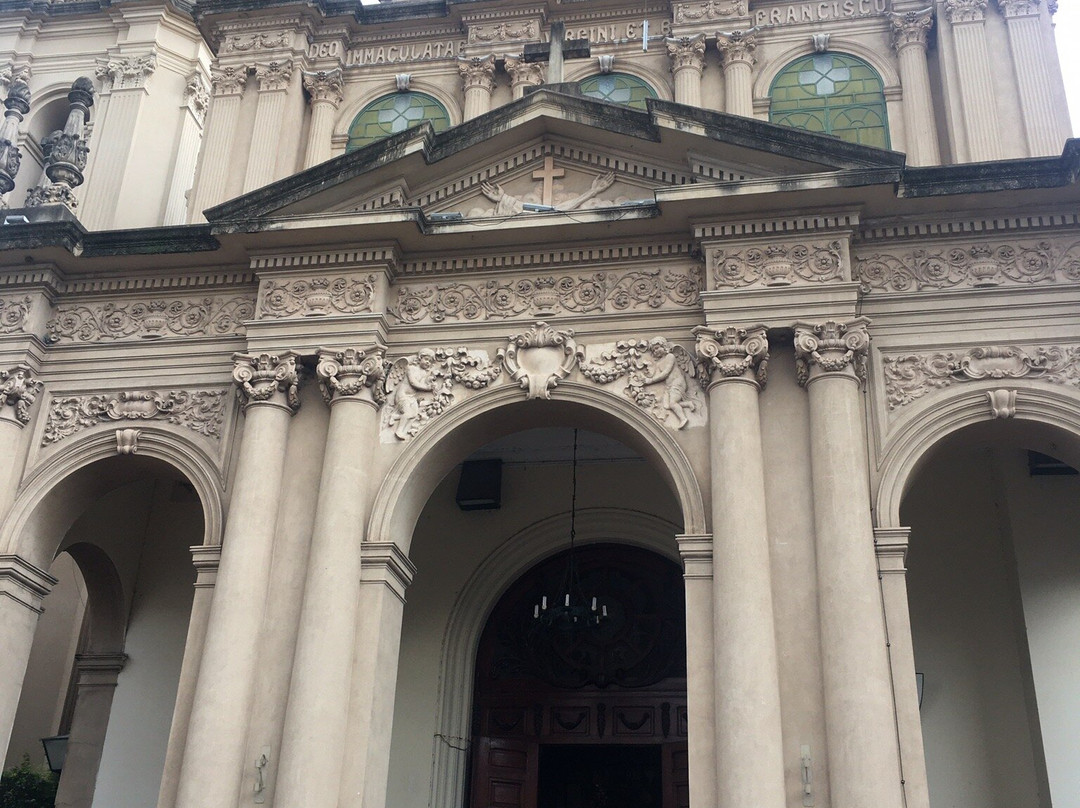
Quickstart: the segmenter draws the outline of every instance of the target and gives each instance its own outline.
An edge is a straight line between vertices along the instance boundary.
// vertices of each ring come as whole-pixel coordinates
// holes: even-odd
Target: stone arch
[[[385,96],[394,94],[394,89],[389,85],[386,89],[378,88],[365,93],[343,106],[334,125],[333,136],[335,142],[347,140],[349,131],[353,121],[360,112],[371,103]],[[449,125],[452,127],[462,122],[462,104],[461,100],[438,85],[415,75],[410,82],[409,91],[429,95],[443,106],[449,117]]]
[[[881,77],[887,96],[891,89],[900,86],[900,79],[895,65],[880,52],[855,39],[834,36],[830,38],[828,51],[856,56],[869,64]],[[808,38],[789,48],[765,64],[758,73],[754,82],[753,95],[755,99],[766,99],[775,78],[785,67],[798,58],[815,53],[812,42]]]
[[[416,520],[436,485],[450,469],[473,450],[498,437],[541,424],[516,418],[524,407],[550,407],[544,426],[578,426],[618,439],[652,462],[675,496],[683,516],[683,532],[693,534],[706,532],[705,508],[699,481],[690,462],[668,429],[624,398],[582,383],[561,382],[550,402],[526,401],[522,392],[516,385],[506,385],[474,397],[447,411],[410,441],[389,470],[374,500],[365,541],[395,541],[407,555]]]
[[[875,498],[875,523],[877,527],[900,527],[900,505],[912,479],[932,449],[948,436],[968,426],[993,421],[987,396],[989,390],[1004,386],[1017,390],[1016,413],[1010,420],[1056,430],[1073,438],[1073,445],[1064,447],[1062,460],[1080,468],[1080,403],[1075,396],[1054,389],[1010,384],[966,390],[949,396],[932,396],[922,408],[901,425],[890,441],[879,465],[880,475]]]
[[[641,66],[629,60],[617,61],[611,72],[628,75],[639,79],[646,83],[656,93],[658,98],[669,101],[673,99],[673,79],[670,72],[663,72]],[[567,81],[579,82],[597,75],[596,62],[569,62],[567,66]]]
[[[61,549],[75,561],[86,587],[90,631],[87,638],[86,653],[97,654],[115,654],[123,651],[126,631],[126,619],[125,598],[119,574],[113,561],[105,551],[93,544],[85,542],[77,542]]]
[[[133,479],[157,462],[162,462],[179,472],[192,484],[202,505],[204,522],[203,545],[220,545],[224,519],[222,482],[215,461],[202,447],[186,436],[158,426],[140,426],[137,454],[130,456],[117,455],[115,430],[102,431],[68,441],[64,451],[53,454],[28,474],[0,532],[0,553],[18,555],[39,568],[48,567],[62,538],[77,516],[93,501],[116,486],[118,478],[121,482]],[[98,463],[111,460],[118,473],[112,477],[95,473]]]
[[[559,515],[540,520],[509,537],[475,570],[461,591],[449,615],[440,660],[439,682],[430,805],[434,808],[452,808],[463,792],[466,774],[466,755],[445,743],[443,739],[468,737],[471,720],[475,658],[481,634],[493,609],[503,594],[518,578],[540,562],[565,548],[566,517]],[[677,563],[681,563],[672,539],[678,527],[656,516],[627,509],[596,508],[580,511],[578,517],[578,537],[582,544],[612,542],[649,549]]]

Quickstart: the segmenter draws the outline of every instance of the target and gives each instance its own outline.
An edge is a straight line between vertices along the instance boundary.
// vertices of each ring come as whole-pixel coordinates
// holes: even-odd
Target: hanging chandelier
[[[545,594],[534,606],[533,617],[543,627],[562,629],[597,626],[608,617],[607,605],[600,602],[597,596],[585,594],[580,580],[575,556],[578,453],[578,429],[574,428],[573,437],[572,468],[572,486],[569,543],[566,567],[560,587],[551,599]]]

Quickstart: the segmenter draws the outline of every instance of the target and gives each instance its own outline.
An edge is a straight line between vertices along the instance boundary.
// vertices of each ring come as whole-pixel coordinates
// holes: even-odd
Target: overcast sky
[[[1055,16],[1056,30],[1056,37],[1069,103],[1074,136],[1080,136],[1080,0],[1060,0],[1059,10]]]

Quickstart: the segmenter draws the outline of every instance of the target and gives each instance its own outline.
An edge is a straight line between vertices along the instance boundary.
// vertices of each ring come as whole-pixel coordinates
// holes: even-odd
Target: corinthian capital
[[[218,96],[238,95],[242,94],[248,77],[248,68],[242,65],[217,68],[211,69],[211,80],[213,95]]]
[[[987,6],[987,0],[946,0],[945,7],[946,16],[951,24],[971,22],[980,22],[984,20]]]
[[[889,12],[892,29],[892,42],[894,49],[898,52],[908,45],[917,45],[925,50],[929,33],[934,23],[933,6],[922,9],[909,11],[901,13],[895,12]]]
[[[238,353],[233,355],[234,365],[233,378],[237,386],[237,393],[245,409],[258,405],[267,405],[285,408],[291,412],[296,412],[300,405],[298,391],[299,380],[296,362],[298,355],[290,351],[278,355],[266,354],[250,355]]]
[[[287,61],[272,61],[255,65],[255,72],[260,92],[269,91],[282,91],[287,89],[293,72],[293,62]]]
[[[685,69],[693,69],[700,75],[704,66],[705,42],[705,35],[700,33],[692,37],[666,38],[665,42],[668,54],[671,60],[671,67],[673,74]]]
[[[490,93],[494,88],[494,74],[495,62],[493,54],[485,57],[473,57],[469,59],[458,60],[458,69],[463,81],[464,91],[479,87]]]
[[[870,338],[866,328],[869,322],[868,318],[860,317],[845,323],[830,320],[820,324],[796,323],[795,330],[796,369],[799,383],[804,386],[815,379],[825,375],[842,375],[857,379],[862,383],[866,378],[866,363]]]
[[[715,329],[703,326],[694,329],[696,340],[696,352],[702,366],[702,371],[709,375],[709,387],[727,381],[739,381],[752,383],[760,389],[765,383],[769,356],[766,329],[763,325],[746,329],[731,327],[723,329]]]
[[[30,422],[30,408],[43,387],[43,383],[34,377],[30,368],[24,365],[18,365],[8,370],[0,371],[0,419],[17,424],[20,428]]]
[[[754,55],[756,48],[756,34],[758,29],[756,26],[746,30],[736,30],[729,32],[716,32],[717,47],[720,52],[724,66],[736,63],[744,63],[752,65],[757,61]]]
[[[302,74],[304,88],[309,93],[312,103],[325,102],[332,104],[335,109],[339,107],[343,100],[343,81],[342,72],[339,68],[329,71],[306,72]]]
[[[520,87],[538,86],[544,83],[546,72],[545,64],[539,62],[525,63],[521,55],[505,55],[504,60],[505,68],[511,79],[511,86],[515,91]]]
[[[1004,16],[1008,19],[1016,17],[1034,16],[1038,14],[1038,0],[998,0],[998,4]]]
[[[350,348],[340,351],[320,349],[316,372],[324,398],[330,406],[343,399],[363,401],[377,407],[386,399],[382,383],[385,378],[385,346],[377,345],[367,349]]]

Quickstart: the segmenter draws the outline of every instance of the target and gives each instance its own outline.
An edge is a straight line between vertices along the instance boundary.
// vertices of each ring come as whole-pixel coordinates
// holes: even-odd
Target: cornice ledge
[[[910,167],[905,170],[897,188],[897,197],[908,198],[999,191],[1010,191],[1064,187],[1077,184],[1080,179],[1080,139],[1073,138],[1066,141],[1062,154],[1056,157],[1028,158],[944,166]]]

